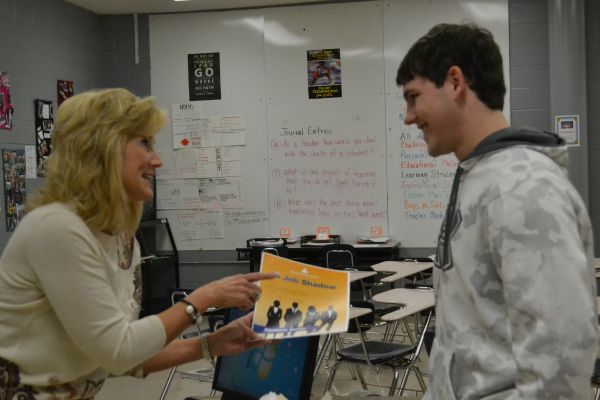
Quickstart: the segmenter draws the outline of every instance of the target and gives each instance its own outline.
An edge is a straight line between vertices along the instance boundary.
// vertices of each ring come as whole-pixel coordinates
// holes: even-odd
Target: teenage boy
[[[434,286],[436,290],[436,337],[430,360],[430,381],[426,399],[588,399],[591,393],[590,384],[598,339],[591,224],[583,201],[568,179],[566,171],[567,153],[563,140],[554,134],[527,128],[510,127],[502,113],[505,88],[500,51],[490,32],[473,25],[440,24],[434,27],[411,47],[398,69],[397,84],[402,87],[407,106],[405,124],[415,124],[423,132],[429,154],[435,156],[453,153],[460,162],[456,171],[445,218],[440,231],[434,273]]]

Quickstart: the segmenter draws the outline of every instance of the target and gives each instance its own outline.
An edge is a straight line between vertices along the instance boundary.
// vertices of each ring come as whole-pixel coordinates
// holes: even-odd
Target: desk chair
[[[337,359],[331,370],[328,380],[325,385],[323,394],[330,391],[338,367],[345,363],[374,366],[386,366],[391,368],[394,374],[388,395],[393,396],[396,390],[400,376],[400,370],[404,369],[404,373],[399,386],[399,397],[403,394],[410,370],[414,370],[422,391],[427,389],[420,370],[416,365],[421,350],[423,346],[425,337],[423,333],[427,331],[432,317],[434,303],[433,292],[413,291],[402,290],[404,307],[382,317],[384,320],[398,322],[423,310],[429,310],[426,321],[420,332],[414,332],[417,339],[416,344],[407,344],[367,339],[361,326],[356,325],[361,338],[361,343],[341,349],[337,353]],[[363,389],[367,389],[364,378],[361,382]]]
[[[374,316],[373,311],[374,307],[371,302],[360,300],[350,300],[350,317],[346,333],[358,333],[356,321],[360,324],[363,331],[366,331],[375,326],[374,321]],[[323,345],[319,351],[313,377],[316,377],[329,349],[331,349],[330,356],[335,353],[336,345],[340,348],[345,347],[344,343],[339,334],[327,334]],[[353,371],[351,370],[353,379],[357,378],[356,377]],[[353,315],[356,310],[357,312],[355,316]]]
[[[359,266],[357,252],[354,246],[349,244],[332,244],[324,246],[322,251],[323,267],[327,268],[343,270],[374,271],[370,266]],[[367,300],[371,301],[372,295],[372,287],[379,286],[383,284],[376,281],[376,275],[351,284],[351,292],[362,292],[362,300]],[[381,315],[397,309],[397,307],[384,304],[380,304],[374,301],[375,309],[375,315]]]
[[[206,372],[208,373],[193,371],[178,371],[177,366],[171,367],[171,369],[160,395],[159,400],[164,400],[177,371],[183,378],[194,379],[203,382],[212,382],[213,376],[213,371]],[[218,314],[218,309],[204,313],[203,316],[208,314],[209,322],[209,331],[215,331],[223,325],[224,315]],[[171,304],[173,305],[188,295],[188,291],[181,289],[172,290],[171,297]],[[195,330],[180,335],[181,338],[188,338],[195,337],[208,330],[202,330],[197,322],[196,324]]]
[[[280,246],[278,247],[266,247],[261,249],[260,253],[266,252],[268,253],[287,258],[289,253],[288,247],[284,246]]]
[[[247,247],[249,249],[249,272],[254,272],[259,269],[254,267],[260,264],[261,258],[264,251],[275,255],[287,258],[289,253],[289,249],[286,245],[288,240],[284,238],[279,239],[280,243],[274,243],[271,245],[256,244],[261,242],[268,243],[274,240],[271,238],[256,238],[247,240]],[[238,257],[239,259],[239,252]]]
[[[341,270],[360,270],[358,267],[358,257],[355,247],[349,244],[331,244],[329,245],[323,246],[322,253],[322,266],[325,268]],[[362,292],[362,298],[367,299],[367,289],[364,280],[359,280],[361,281],[351,283],[351,292]],[[374,281],[372,278],[370,281]]]

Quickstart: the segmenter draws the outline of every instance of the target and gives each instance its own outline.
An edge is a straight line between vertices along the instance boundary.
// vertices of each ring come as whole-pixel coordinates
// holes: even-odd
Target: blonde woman
[[[275,276],[258,273],[228,277],[208,284],[195,290],[182,302],[157,315],[138,319],[141,297],[140,252],[134,236],[141,214],[143,201],[153,197],[151,181],[161,161],[153,149],[154,136],[166,121],[163,112],[157,109],[152,98],[139,98],[124,89],[110,89],[80,94],[65,101],[58,110],[53,140],[53,152],[47,161],[47,183],[30,205],[28,214],[17,227],[0,260],[0,399],[93,399],[109,374],[144,376],[149,373],[194,360],[239,352],[265,343],[250,330],[250,316],[239,320],[206,337],[190,339],[176,339],[208,306],[250,308],[261,291],[253,282]]]

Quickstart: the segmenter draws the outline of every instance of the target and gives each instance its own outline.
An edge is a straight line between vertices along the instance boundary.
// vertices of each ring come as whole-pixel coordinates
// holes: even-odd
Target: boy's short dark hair
[[[477,94],[478,98],[492,110],[502,110],[506,91],[502,63],[502,57],[498,46],[488,30],[472,24],[439,24],[430,29],[428,33],[415,42],[403,59],[397,73],[396,82],[399,87],[418,75],[434,82],[437,87],[441,87],[446,78],[449,68],[453,66],[460,67],[470,88]]]

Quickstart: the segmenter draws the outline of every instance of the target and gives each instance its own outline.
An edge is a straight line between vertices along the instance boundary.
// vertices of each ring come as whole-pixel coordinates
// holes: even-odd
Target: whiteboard
[[[192,103],[207,116],[244,115],[246,130],[246,141],[241,160],[245,172],[242,178],[243,209],[224,209],[224,239],[183,240],[178,219],[179,212],[174,210],[158,210],[158,216],[168,218],[179,250],[218,249],[231,249],[244,245],[247,238],[266,234],[268,227],[268,188],[265,132],[266,128],[266,91],[263,42],[263,29],[264,19],[262,11],[251,11],[156,15],[150,17],[151,90],[157,100],[157,104],[170,115],[172,104],[189,103],[187,54],[220,52],[221,100],[197,101]],[[162,153],[174,152],[173,148],[171,118],[157,138],[156,149]]]
[[[401,241],[403,247],[434,247],[437,242],[437,234],[442,221],[451,189],[453,176],[458,163],[453,155],[434,158],[429,157],[421,134],[415,125],[407,126],[402,122],[406,107],[401,90],[395,84],[397,69],[403,57],[414,42],[436,24],[471,22],[490,30],[499,46],[503,57],[507,93],[504,110],[505,117],[510,120],[509,88],[508,5],[506,0],[462,1],[430,0],[426,2],[419,0],[398,0],[385,3],[384,22],[384,39],[386,74],[385,78],[386,92],[386,115],[388,162],[387,166],[388,176],[389,216],[390,235]]]
[[[413,42],[436,23],[472,21],[492,31],[504,57],[506,84],[508,89],[508,0],[463,1],[459,0],[394,0],[345,3],[203,13],[156,15],[150,17],[150,43],[152,92],[161,107],[170,112],[171,104],[188,103],[187,53],[220,52],[222,99],[192,102],[208,116],[244,115],[247,139],[242,154],[242,208],[224,210],[224,233],[222,239],[184,240],[179,231],[178,210],[159,210],[159,216],[168,216],[179,250],[230,249],[245,245],[246,239],[279,234],[281,228],[291,229],[293,236],[315,233],[317,226],[329,226],[333,234],[341,234],[346,242],[368,234],[372,226],[382,227],[383,233],[401,241],[403,247],[434,247],[457,161],[450,156],[433,160],[427,155],[418,131],[403,124],[402,115],[405,104],[395,82],[396,71],[402,57]],[[342,97],[309,100],[307,90],[307,50],[340,49]],[[170,121],[158,139],[157,148],[162,153],[174,153]],[[507,96],[505,107],[507,116],[510,109]]]
[[[271,9],[265,13],[265,52],[267,84],[267,133],[269,165],[270,234],[278,234],[281,227],[291,228],[292,237],[301,234],[314,234],[317,226],[329,226],[332,233],[342,233],[345,240],[354,240],[357,235],[369,235],[370,225],[381,226],[387,234],[387,189],[385,147],[385,106],[383,73],[383,32],[381,2],[370,2],[319,6]],[[340,48],[342,98],[309,99],[307,92],[307,50]],[[270,38],[276,36],[281,27],[297,38],[296,42],[283,46]],[[357,30],[356,21],[370,28]]]

